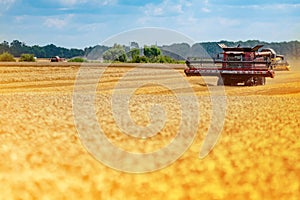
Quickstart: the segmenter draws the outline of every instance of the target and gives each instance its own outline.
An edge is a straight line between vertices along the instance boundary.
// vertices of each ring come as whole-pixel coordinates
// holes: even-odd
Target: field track
[[[36,63],[0,63],[0,155],[2,159],[0,166],[0,199],[177,199],[298,199],[300,195],[300,72],[298,63],[292,71],[277,72],[274,79],[267,79],[267,85],[254,87],[225,87],[226,101],[226,114],[220,139],[211,153],[205,159],[199,159],[199,151],[211,121],[211,102],[207,85],[218,93],[221,89],[216,83],[216,78],[208,78],[206,82],[199,77],[185,77],[183,73],[184,65],[169,65],[170,69],[156,64],[139,65],[135,64],[114,64],[110,66],[95,64],[61,63],[40,62]],[[98,81],[95,103],[95,109],[98,122],[111,142],[128,151],[137,152],[151,152],[158,150],[172,141],[180,124],[180,107],[174,93],[186,96],[195,95],[198,100],[200,117],[196,138],[190,148],[174,164],[155,172],[140,174],[133,174],[116,171],[100,163],[90,155],[82,145],[75,127],[72,107],[74,84],[84,90],[96,81]],[[136,82],[142,82],[146,80],[153,81],[153,84],[147,84],[140,88],[136,88],[135,95],[131,98],[129,111],[134,122],[141,126],[147,126],[150,120],[148,114],[151,105],[160,104],[166,111],[167,120],[165,126],[155,137],[145,140],[132,138],[122,133],[113,119],[111,100],[117,86],[120,93],[127,94],[130,89],[134,89]],[[74,81],[81,67],[86,68],[88,72],[83,79]],[[180,84],[179,77],[169,73],[171,69],[182,75],[181,79],[189,83],[189,88]],[[160,81],[177,89],[172,90],[160,85]],[[105,69],[99,81],[97,73],[100,69]],[[192,87],[193,94],[189,93]]]

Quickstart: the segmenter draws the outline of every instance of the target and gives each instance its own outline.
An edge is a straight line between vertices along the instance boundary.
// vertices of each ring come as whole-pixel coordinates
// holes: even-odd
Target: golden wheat
[[[225,87],[227,98],[226,116],[221,136],[213,151],[205,159],[199,159],[199,151],[211,120],[211,108],[209,94],[204,82],[198,77],[184,77],[181,66],[176,66],[184,79],[188,81],[198,99],[200,118],[196,139],[187,152],[170,166],[155,172],[140,174],[132,174],[116,171],[100,163],[89,154],[80,142],[74,123],[72,107],[72,97],[75,80],[80,65],[72,64],[37,64],[24,64],[20,66],[9,64],[0,67],[0,155],[1,159],[0,170],[0,199],[177,199],[299,199],[300,193],[300,71],[278,72],[275,79],[268,79],[267,85],[254,87]],[[107,69],[99,81],[95,103],[96,114],[100,126],[111,141],[122,148],[134,152],[151,152],[159,149],[172,140],[180,123],[180,107],[172,91],[157,84],[148,84],[136,90],[135,95],[131,98],[129,111],[135,123],[145,127],[149,122],[148,113],[151,105],[160,104],[166,111],[167,121],[164,128],[154,137],[148,140],[133,139],[120,131],[114,120],[111,109],[111,96],[115,87],[125,74],[135,66],[116,65]],[[157,79],[170,80],[170,84],[176,84],[177,80],[161,69],[154,67],[144,68],[145,72],[159,72]],[[90,81],[98,78],[93,73],[100,67],[91,65],[89,69],[91,74],[79,83],[83,88],[89,85]],[[123,88],[133,86],[133,82],[148,79],[145,74],[141,73],[131,77]],[[178,89],[184,93],[186,88]]]

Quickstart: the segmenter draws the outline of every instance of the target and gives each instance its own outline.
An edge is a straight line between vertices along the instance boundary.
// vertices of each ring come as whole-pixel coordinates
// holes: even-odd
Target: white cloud
[[[54,28],[61,29],[65,27],[65,26],[69,24],[69,23],[73,17],[73,15],[68,15],[65,17],[49,17],[45,20],[44,25],[50,28]]]
[[[142,8],[147,16],[164,16],[177,15],[184,14],[185,8],[192,6],[193,5],[189,2],[191,1],[183,0],[172,1],[170,0],[165,0],[159,4],[155,4],[151,3]]]
[[[163,13],[163,9],[160,7],[155,7],[153,8],[152,9],[150,13],[148,10],[148,15],[151,15],[152,12],[152,14],[157,16],[158,15],[162,15]]]
[[[174,7],[174,11],[180,14],[183,14],[184,13],[182,5],[175,5]]]
[[[3,6],[4,5],[5,6],[9,6],[13,4],[14,2],[15,4],[15,0],[0,0],[0,5]]]
[[[59,0],[59,4],[60,3],[63,5],[74,5],[79,3],[86,2],[85,0]]]
[[[103,2],[102,0],[100,4],[105,6],[108,5],[113,5],[117,3],[117,0],[104,0]],[[100,1],[95,1],[98,2]]]
[[[204,5],[208,5],[209,4],[209,0],[203,0]]]
[[[230,18],[219,18],[215,21],[219,21],[218,22],[221,26],[228,27],[237,26],[241,24],[241,22],[239,20]]]
[[[202,11],[206,13],[210,13],[212,11],[208,8],[205,7],[201,9]]]
[[[209,9],[209,0],[203,0],[203,7],[201,8],[202,12],[206,13],[210,13],[211,11],[211,9]]]
[[[25,17],[26,16],[15,16],[14,19],[15,17],[15,22],[19,23],[23,21]]]
[[[295,4],[279,3],[270,3],[268,4],[259,4],[241,5],[222,5],[225,7],[229,7],[239,9],[239,8],[244,9],[248,9],[265,10],[276,10],[280,9],[281,10],[296,9],[300,9],[300,3]]]
[[[1,11],[6,10],[7,10],[17,1],[15,0],[0,0],[0,9]]]
[[[71,6],[83,4],[88,4],[95,5],[100,6],[98,5],[103,6],[112,5],[116,3],[118,1],[116,0],[100,0],[102,1],[94,0],[58,0],[61,5],[66,6]]]

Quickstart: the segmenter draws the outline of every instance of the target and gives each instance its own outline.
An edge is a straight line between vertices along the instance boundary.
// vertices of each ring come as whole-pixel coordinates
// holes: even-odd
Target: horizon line
[[[296,39],[295,40],[271,41],[266,41],[257,39],[239,40],[234,41],[232,40],[220,39],[222,40],[216,41],[198,41],[194,43],[191,45],[187,42],[181,41],[183,42],[175,42],[168,44],[163,44],[157,45],[157,44],[156,40],[153,44],[143,44],[140,46],[151,46],[153,45],[159,47],[166,46],[170,46],[176,44],[187,44],[191,47],[196,44],[207,43],[213,43],[232,42],[232,43],[245,42],[258,41],[258,42],[270,44],[275,43],[283,43],[296,42],[300,42],[300,41]],[[0,44],[3,44],[4,42],[8,42],[9,46],[10,46],[13,41],[18,41],[27,46],[31,47],[36,46],[43,47],[51,45],[54,45],[55,47],[62,48],[71,49],[84,50],[85,48],[89,48],[98,46],[113,47],[111,46],[110,46],[102,44],[96,44],[92,46],[91,45],[83,47],[84,48],[73,47],[69,47],[58,45],[59,44],[50,43],[42,45],[38,44],[29,45],[25,42],[17,39],[14,39],[9,42],[5,40],[3,40]],[[141,45],[137,42],[135,41],[131,41],[129,42],[125,42],[129,44],[114,43],[117,44],[119,44],[124,46],[129,47],[131,42],[136,42],[139,46]]]

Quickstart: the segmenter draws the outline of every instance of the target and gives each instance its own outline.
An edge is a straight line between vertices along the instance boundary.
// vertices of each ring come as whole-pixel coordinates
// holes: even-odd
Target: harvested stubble
[[[171,166],[155,172],[143,174],[130,174],[116,171],[95,160],[83,147],[77,135],[72,108],[72,95],[75,79],[79,66],[0,66],[0,155],[2,159],[0,166],[0,199],[171,199],[298,199],[300,195],[300,85],[300,72],[279,72],[274,80],[268,80],[267,86],[251,87],[226,87],[227,101],[226,117],[221,137],[212,152],[204,159],[198,159],[199,151],[210,123],[211,111],[210,101],[206,87],[199,77],[185,78],[190,84],[198,98],[200,118],[196,139],[187,152]],[[167,123],[163,130],[155,137],[148,140],[133,139],[123,134],[115,124],[111,111],[111,95],[117,83],[133,66],[116,66],[107,69],[100,80],[96,96],[95,107],[99,123],[108,137],[117,145],[129,151],[146,152],[157,150],[171,141],[180,123],[180,108],[172,92],[165,88],[155,84],[139,88],[130,102],[130,112],[134,121],[141,126],[149,123],[148,115],[149,105],[155,103],[161,104],[167,111]],[[80,83],[84,87],[94,78],[93,71],[98,68],[90,65],[91,75]],[[141,81],[147,77],[143,74],[137,74],[127,84],[128,88],[135,81]],[[176,85],[176,81],[162,71],[157,79],[168,79]],[[144,71],[159,70],[154,67]],[[180,90],[185,92],[185,87]]]

